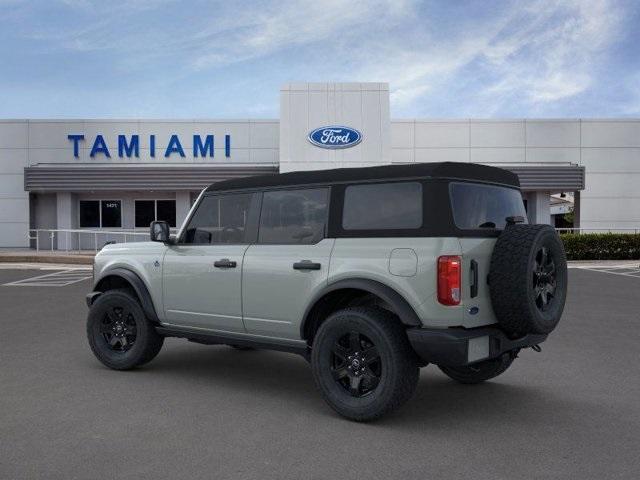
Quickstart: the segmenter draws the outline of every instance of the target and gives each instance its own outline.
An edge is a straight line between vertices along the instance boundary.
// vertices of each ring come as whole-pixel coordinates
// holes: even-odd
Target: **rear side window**
[[[422,185],[417,182],[401,182],[395,183],[356,185],[348,186],[345,191],[342,226],[344,230],[376,230],[399,229],[416,229],[421,227],[423,218],[422,205]]]
[[[467,183],[454,183],[450,184],[450,196],[455,224],[460,229],[503,229],[506,224],[506,218],[510,216],[522,216],[526,220],[526,214],[521,194],[517,189],[496,186]]]
[[[232,244],[245,242],[245,230],[253,197],[253,194],[229,194],[225,195],[205,196],[199,204],[186,229],[184,243],[191,244]]]
[[[267,244],[314,244],[324,238],[328,207],[328,189],[324,188],[314,189],[268,191],[263,194],[262,208],[260,217],[259,242]]]

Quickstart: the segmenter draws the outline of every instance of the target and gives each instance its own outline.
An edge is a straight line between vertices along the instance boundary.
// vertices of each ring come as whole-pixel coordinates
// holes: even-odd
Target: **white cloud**
[[[157,65],[160,58],[176,67],[165,74],[176,76],[205,72],[286,52],[295,60],[283,63],[297,69],[292,75],[309,75],[304,80],[335,78],[358,81],[390,81],[392,105],[396,108],[414,104],[430,96],[451,94],[452,83],[463,89],[466,81],[473,90],[476,107],[488,115],[515,100],[533,107],[575,97],[592,87],[601,56],[616,38],[624,13],[615,0],[535,0],[504,7],[476,18],[471,16],[449,17],[448,22],[440,21],[447,4],[435,12],[433,3],[421,4],[411,0],[316,0],[268,2],[249,5],[220,0],[203,6],[198,3],[188,15],[174,0],[125,1],[61,0],[68,10],[83,15],[82,20],[63,27],[45,23],[28,31],[27,37],[41,41],[42,48],[89,52],[115,52],[114,60],[128,66]],[[166,11],[170,19],[160,26],[147,20],[147,13],[158,15]],[[170,18],[177,11],[182,17]]]
[[[395,46],[396,52],[387,53],[398,60],[380,68],[380,73],[392,82],[392,100],[397,107],[413,101],[422,91],[426,92],[454,77],[472,63],[479,73],[480,69],[490,78],[488,86],[477,92],[480,96],[491,97],[497,102],[510,102],[516,95],[532,104],[557,101],[577,95],[590,87],[599,56],[614,41],[622,16],[614,1],[598,0],[584,2],[575,0],[560,2],[534,2],[525,9],[519,6],[508,10],[487,22],[474,25],[472,36],[462,35],[438,45],[428,45],[419,53],[409,56],[401,44]],[[406,94],[415,91],[416,95]]]

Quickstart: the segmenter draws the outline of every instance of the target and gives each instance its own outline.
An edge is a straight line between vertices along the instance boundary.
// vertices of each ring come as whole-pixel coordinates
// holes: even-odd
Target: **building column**
[[[182,224],[186,218],[191,206],[190,199],[190,191],[177,191],[176,194],[176,225],[179,229]]]
[[[77,207],[76,195],[69,192],[59,192],[56,194],[57,206],[57,229],[77,229]],[[61,232],[57,232],[57,249],[62,250],[70,250],[78,248],[78,241],[77,234]]]
[[[526,193],[527,205],[527,214],[529,223],[534,224],[551,224],[550,207],[550,192],[544,192],[535,191]]]
[[[573,227],[577,229],[581,228],[580,227],[580,191],[575,191],[574,194],[574,223]]]

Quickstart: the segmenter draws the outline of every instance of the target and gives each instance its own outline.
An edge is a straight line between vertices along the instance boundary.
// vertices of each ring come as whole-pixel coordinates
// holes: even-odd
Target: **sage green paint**
[[[137,273],[147,286],[161,323],[175,327],[192,328],[215,332],[226,332],[248,337],[279,339],[293,342],[300,341],[300,327],[306,310],[326,286],[342,280],[365,279],[377,281],[398,292],[414,310],[424,326],[442,328],[459,326],[472,327],[496,323],[486,280],[495,239],[479,238],[353,238],[325,239],[314,245],[165,245],[155,242],[107,245],[95,258],[96,283],[114,268],[127,268]],[[437,258],[442,255],[462,255],[462,300],[459,306],[444,306],[437,302]],[[470,298],[470,261],[473,257],[479,264],[479,285],[477,298]],[[293,264],[305,260],[320,263],[320,270],[294,270]],[[225,258],[236,262],[236,268],[221,269],[213,266],[214,262]],[[470,313],[472,307],[479,308],[476,314]]]

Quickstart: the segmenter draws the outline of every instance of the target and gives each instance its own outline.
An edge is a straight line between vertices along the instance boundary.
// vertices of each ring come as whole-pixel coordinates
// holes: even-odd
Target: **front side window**
[[[513,188],[479,184],[455,182],[450,184],[450,196],[455,224],[460,229],[503,229],[506,224],[506,218],[510,216],[522,216],[526,222],[526,212],[520,191]]]
[[[423,222],[422,201],[422,185],[417,182],[400,182],[396,183],[352,185],[347,187],[345,191],[342,225],[344,230],[381,230],[404,229],[417,229],[421,227]]]
[[[122,205],[120,200],[88,200],[79,202],[79,206],[80,228],[120,228],[122,225]]]
[[[322,188],[311,189],[268,191],[263,194],[262,208],[260,219],[259,242],[267,244],[315,244],[324,237],[328,206],[328,188]]]
[[[202,198],[185,231],[183,243],[192,244],[232,244],[245,242],[245,230],[249,216],[249,212],[254,194],[234,194],[206,196]]]

